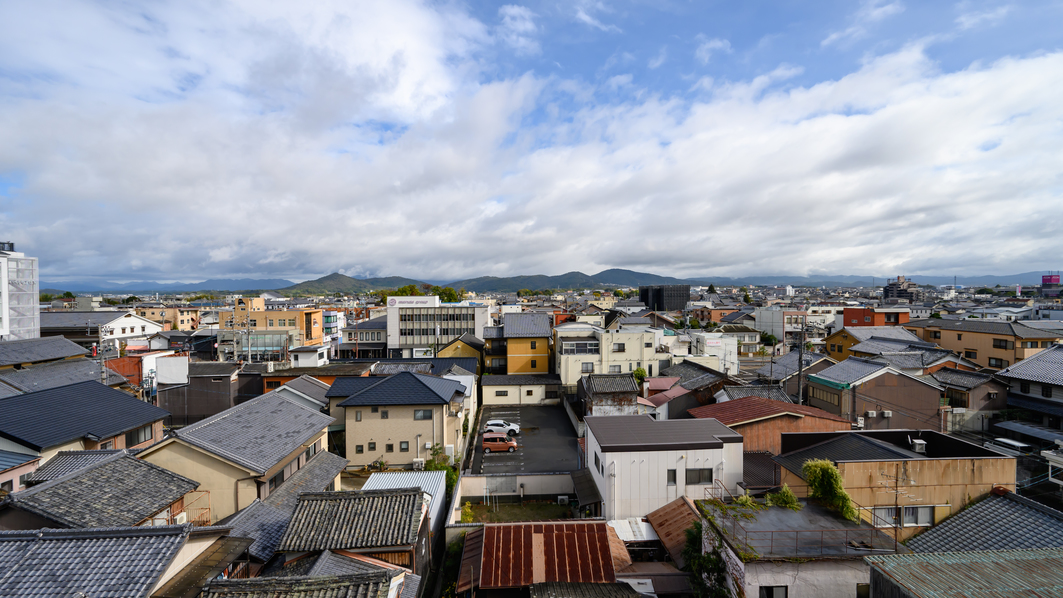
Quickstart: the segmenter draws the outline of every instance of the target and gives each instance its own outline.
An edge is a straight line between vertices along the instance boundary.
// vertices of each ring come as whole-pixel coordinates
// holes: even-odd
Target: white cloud
[[[541,53],[541,48],[539,43],[534,37],[538,30],[534,20],[536,15],[526,7],[514,5],[504,5],[497,10],[502,23],[498,26],[498,35],[504,42],[515,50],[518,55],[532,55]]]
[[[994,25],[1002,21],[1013,8],[1011,5],[1004,5],[993,9],[978,11],[963,12],[955,21],[961,30],[967,30],[984,25]],[[964,8],[966,4],[961,2],[960,9]]]
[[[192,279],[225,276],[308,278],[339,270],[368,275],[401,275],[435,280],[623,267],[684,276],[795,272],[889,273],[1008,273],[1050,268],[1063,215],[1058,173],[1063,169],[1063,53],[1043,53],[943,73],[918,45],[871,59],[841,78],[794,86],[798,65],[782,65],[753,79],[699,80],[691,97],[623,94],[597,99],[606,90],[632,84],[623,74],[596,87],[579,78],[524,76],[482,83],[476,49],[492,42],[485,29],[459,12],[388,2],[416,33],[392,31],[379,5],[359,20],[344,19],[346,3],[334,13],[276,16],[289,5],[249,13],[231,4],[205,33],[173,12],[152,13],[158,25],[77,5],[62,15],[32,13],[14,26],[0,7],[0,69],[27,75],[0,88],[0,173],[21,173],[19,187],[0,201],[0,225],[25,252],[40,257],[44,279],[100,275]],[[361,54],[360,34],[385,45]],[[104,234],[85,235],[86,223],[106,228]],[[96,28],[93,36],[78,37],[85,22]]]
[[[648,68],[653,69],[659,68],[665,62],[667,58],[667,47],[662,47],[657,55],[648,62],[647,65]]]
[[[833,32],[821,41],[821,46],[851,42],[866,36],[869,27],[889,17],[903,12],[905,8],[899,0],[887,3],[883,0],[865,0],[860,9],[852,16],[850,25],[844,30]]]
[[[622,31],[618,26],[604,23],[591,14],[597,12],[610,12],[609,8],[602,2],[593,0],[582,0],[577,3],[575,16],[576,20],[590,26],[606,32],[610,32],[621,33]]]
[[[618,90],[619,88],[627,86],[631,84],[633,77],[631,74],[621,74],[623,75],[612,76],[607,82],[607,86],[614,91]]]
[[[729,41],[725,39],[721,39],[717,38],[709,39],[701,33],[696,38],[699,44],[695,52],[695,57],[703,64],[708,64],[713,54],[719,52],[732,53],[733,50]]]

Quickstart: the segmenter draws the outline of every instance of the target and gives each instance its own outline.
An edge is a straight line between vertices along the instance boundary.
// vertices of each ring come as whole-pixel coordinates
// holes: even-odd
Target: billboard
[[[1046,275],[1042,276],[1042,285],[1048,285],[1052,284],[1057,285],[1060,283],[1060,275]]]
[[[440,307],[440,301],[438,296],[399,296],[388,298],[387,303],[388,307]]]

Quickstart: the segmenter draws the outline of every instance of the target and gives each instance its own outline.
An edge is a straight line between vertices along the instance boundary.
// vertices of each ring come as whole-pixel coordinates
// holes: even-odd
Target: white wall
[[[186,356],[171,356],[156,359],[157,384],[188,384],[188,369],[189,358]]]
[[[589,426],[586,432],[587,455],[586,460],[603,500],[603,516],[608,520],[632,517],[642,517],[681,496],[686,496],[692,499],[705,499],[708,485],[686,485],[686,469],[712,468],[714,478],[721,480],[733,494],[738,494],[737,484],[742,481],[742,443],[725,443],[722,449],[702,449],[603,453]],[[676,469],[676,485],[667,485],[667,473],[669,469]],[[595,468],[595,454],[599,458],[605,473]]]
[[[747,596],[758,596],[760,586],[788,586],[787,594],[788,598],[851,598],[856,595],[856,587],[858,583],[870,583],[870,568],[861,558],[845,560],[831,560],[800,562],[777,561],[765,562],[753,562],[745,564],[745,588]]]

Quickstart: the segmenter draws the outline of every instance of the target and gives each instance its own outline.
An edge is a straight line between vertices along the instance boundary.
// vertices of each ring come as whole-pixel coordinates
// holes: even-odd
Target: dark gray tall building
[[[657,285],[655,286],[639,286],[639,293],[640,301],[646,305],[648,309],[655,311],[675,311],[684,309],[690,297],[690,285]]]

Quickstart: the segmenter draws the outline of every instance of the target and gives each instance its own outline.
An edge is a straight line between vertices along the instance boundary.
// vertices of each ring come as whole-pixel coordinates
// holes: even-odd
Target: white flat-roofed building
[[[397,358],[418,358],[433,357],[437,351],[465,333],[472,333],[478,338],[483,338],[483,328],[490,325],[489,306],[482,304],[473,304],[466,301],[459,303],[441,303],[439,296],[399,296],[387,298],[387,318],[386,337],[388,357]]]
[[[646,414],[625,416],[586,416],[586,462],[602,499],[602,515],[608,520],[643,517],[682,496],[698,499],[725,494],[723,488],[735,495],[739,494],[738,483],[743,480],[743,437],[715,419],[655,420]]]

